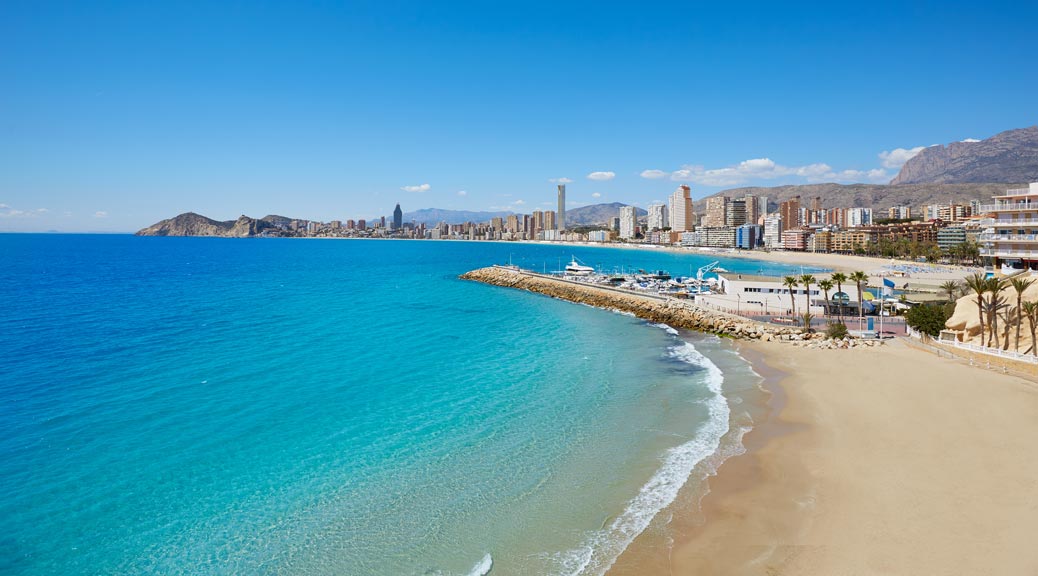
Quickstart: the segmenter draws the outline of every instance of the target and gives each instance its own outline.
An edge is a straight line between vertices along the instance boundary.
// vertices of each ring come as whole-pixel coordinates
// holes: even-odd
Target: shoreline
[[[745,453],[728,459],[719,467],[698,510],[673,509],[664,534],[642,533],[622,555],[607,574],[818,574],[1030,574],[1038,570],[1038,551],[1033,550],[1031,535],[1038,532],[1038,465],[1028,454],[1033,452],[1032,438],[1038,433],[1038,387],[1024,379],[968,367],[965,362],[946,360],[898,341],[875,350],[854,349],[838,353],[741,341],[738,349],[762,376],[771,395],[769,415],[744,436]]]

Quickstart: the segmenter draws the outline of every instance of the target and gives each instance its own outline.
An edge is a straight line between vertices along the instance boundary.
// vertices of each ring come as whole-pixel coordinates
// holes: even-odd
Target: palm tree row
[[[853,282],[857,285],[859,305],[859,317],[863,306],[862,288],[868,281],[868,275],[860,270],[849,275],[839,272],[833,274],[827,279],[818,280],[811,274],[794,275],[784,277],[783,284],[788,290],[790,297],[790,312],[792,316],[797,317],[795,292],[798,287],[803,286],[805,295],[804,312],[810,313],[810,303],[811,285],[815,285],[824,292],[824,312],[827,318],[831,319],[831,309],[830,292],[835,286],[836,294],[843,295],[842,284],[849,281]],[[843,304],[842,299],[838,307],[842,322],[842,310]],[[805,329],[809,328],[805,320]]]
[[[1024,317],[1026,316],[1031,334],[1031,347],[1024,353],[1031,352],[1038,357],[1038,349],[1035,345],[1036,322],[1038,324],[1038,302],[1023,302],[1023,293],[1035,283],[1036,279],[1017,276],[1010,278],[987,278],[978,272],[965,279],[965,286],[975,294],[980,328],[981,345],[1008,350],[1010,343],[1010,331],[1015,324],[1015,351],[1019,352],[1021,332]],[[1010,286],[1016,293],[1016,305],[1012,306],[1011,301],[1001,293]],[[950,300],[957,287],[946,283],[942,287],[949,295]],[[999,320],[1003,323],[1000,339]]]

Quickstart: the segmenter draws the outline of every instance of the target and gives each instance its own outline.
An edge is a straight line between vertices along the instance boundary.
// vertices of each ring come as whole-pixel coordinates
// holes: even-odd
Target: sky
[[[665,199],[679,184],[688,183],[696,199],[730,187],[824,182],[887,183],[920,147],[988,136],[1038,123],[1038,48],[1034,31],[1038,2],[757,3],[753,2],[311,2],[6,2],[0,3],[0,231],[130,232],[189,210],[220,220],[276,214],[322,221],[390,215],[393,207],[531,211],[555,206],[555,182],[567,182],[570,206],[616,201],[643,205]]]

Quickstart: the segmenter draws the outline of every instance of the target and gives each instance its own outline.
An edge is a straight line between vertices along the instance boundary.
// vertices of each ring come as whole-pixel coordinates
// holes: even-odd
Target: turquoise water
[[[747,385],[748,375],[726,382],[720,366],[740,366],[723,342],[655,327],[630,317],[521,292],[461,281],[455,276],[471,268],[509,260],[532,268],[574,255],[591,264],[679,270],[709,262],[703,257],[616,250],[491,243],[140,238],[129,236],[0,235],[0,295],[4,304],[0,319],[0,518],[0,574],[470,574],[493,566],[493,574],[600,573],[675,495],[696,464],[717,450],[732,427],[723,387]],[[758,262],[731,260],[722,264],[732,271],[758,272]]]

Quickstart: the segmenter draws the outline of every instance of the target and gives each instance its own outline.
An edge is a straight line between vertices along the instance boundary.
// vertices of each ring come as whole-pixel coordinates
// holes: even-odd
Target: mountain
[[[246,237],[256,235],[275,227],[273,223],[264,219],[256,220],[243,215],[233,221],[216,221],[198,214],[188,212],[160,222],[136,232],[140,236],[210,236],[233,237]]]
[[[724,196],[739,198],[747,195],[768,196],[769,211],[777,211],[778,204],[799,195],[802,206],[810,208],[812,198],[821,197],[821,208],[865,207],[883,211],[892,206],[912,206],[914,214],[917,207],[932,204],[966,203],[977,198],[989,204],[993,195],[1004,194],[1007,189],[1027,185],[1020,183],[1011,184],[995,183],[948,184],[911,184],[907,185],[841,184],[827,183],[825,184],[791,185],[772,187],[748,187],[726,190],[710,196]],[[705,213],[706,197],[693,203],[697,214]]]
[[[572,209],[567,209],[566,216],[566,223],[567,227],[583,225],[607,224],[611,218],[619,216],[620,208],[629,205],[624,203],[614,202],[584,206]],[[636,212],[639,217],[647,215],[647,211],[640,208],[636,208]]]
[[[896,177],[891,181],[892,185],[924,183],[1014,183],[1038,181],[1038,125],[1027,128],[1006,131],[981,141],[952,142],[946,146],[938,145],[924,149],[905,163]]]
[[[493,212],[485,211],[468,211],[428,208],[403,213],[403,222],[425,223],[427,225],[435,225],[443,221],[449,224],[462,224],[467,222],[484,223],[495,217],[506,217],[514,212],[506,211]]]

